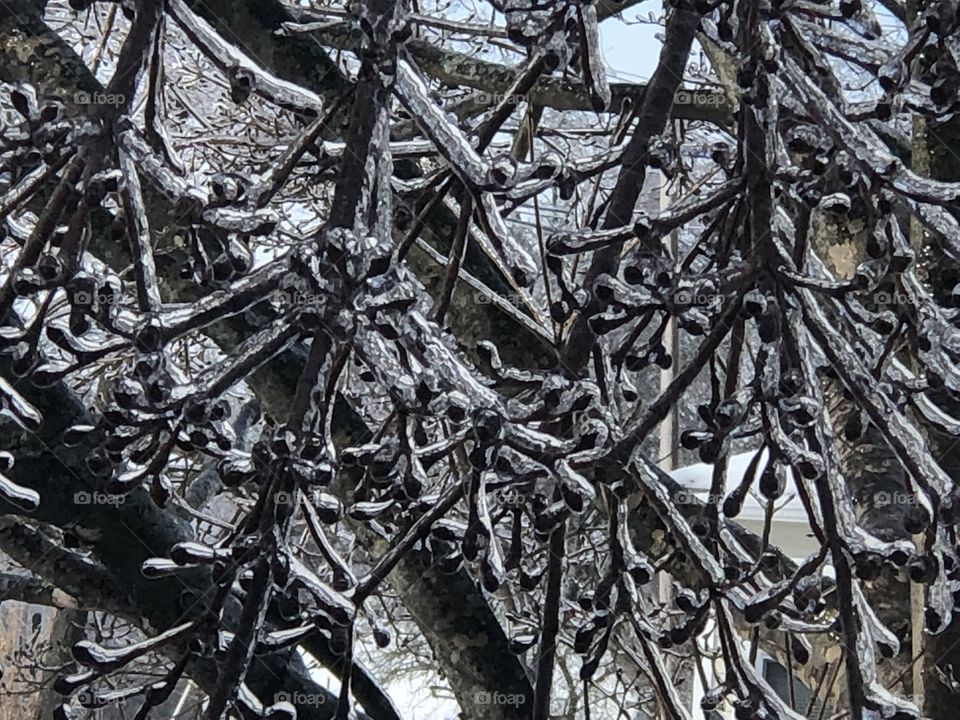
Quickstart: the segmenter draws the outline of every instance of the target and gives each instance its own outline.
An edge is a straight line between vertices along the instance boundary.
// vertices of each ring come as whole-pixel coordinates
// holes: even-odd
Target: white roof
[[[711,487],[714,464],[698,463],[669,472],[670,476],[684,487],[698,496],[706,497]],[[774,503],[777,510],[775,517],[777,521],[807,524],[806,511],[797,495],[792,474],[790,472],[783,497]],[[744,452],[728,457],[726,484],[723,493],[728,493],[742,481],[757,451]],[[739,518],[762,521],[767,500],[760,495],[755,482],[745,501]],[[761,472],[767,460],[768,452],[765,448],[756,471]]]

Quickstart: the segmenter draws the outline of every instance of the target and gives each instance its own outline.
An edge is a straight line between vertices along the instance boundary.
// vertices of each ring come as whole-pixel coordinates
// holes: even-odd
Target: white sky
[[[636,23],[636,17],[645,16],[651,13],[660,14],[662,5],[658,2],[644,2],[623,13],[624,20],[615,17],[607,20],[600,24],[602,52],[607,65],[611,81],[617,80],[626,82],[647,80],[655,69],[660,51],[661,43],[655,36],[662,31],[657,25]]]

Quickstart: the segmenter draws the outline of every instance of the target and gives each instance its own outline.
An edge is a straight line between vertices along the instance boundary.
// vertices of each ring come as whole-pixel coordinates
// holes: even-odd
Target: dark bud
[[[17,112],[26,119],[30,119],[30,110],[28,98],[26,95],[18,90],[15,90],[10,93],[10,99]]]
[[[686,430],[681,433],[680,439],[680,443],[683,448],[689,450],[693,450],[699,448],[702,444],[710,439],[712,435],[702,431]]]
[[[916,583],[927,585],[932,584],[936,579],[938,571],[938,565],[934,557],[926,555],[917,555],[908,562],[909,573],[912,581]]]
[[[742,578],[742,573],[739,566],[730,564],[732,565],[725,565],[723,569],[726,580],[733,583],[737,582]]]
[[[530,591],[536,588],[543,574],[533,574],[527,573],[521,570],[519,577],[519,583],[522,589]]]
[[[652,578],[652,569],[647,565],[643,563],[635,563],[628,568],[631,577],[637,585],[644,585],[650,582]]]
[[[733,492],[726,497],[723,503],[722,509],[725,516],[731,518],[735,518],[741,512],[743,504],[743,495]]]
[[[755,288],[749,291],[745,294],[742,306],[742,312],[745,317],[753,318],[758,316],[767,308],[767,299],[765,295]]]
[[[882,563],[880,557],[873,553],[862,553],[855,558],[855,568],[857,576],[864,581],[871,581],[877,579],[880,575],[882,568]]]
[[[785,488],[785,484],[782,476],[777,472],[773,463],[769,463],[761,474],[759,482],[759,488],[762,495],[766,498],[771,500],[775,500],[781,497]]]
[[[628,354],[624,360],[624,367],[631,372],[637,372],[648,366],[649,360],[647,356],[640,356],[632,354]]]
[[[387,647],[391,641],[391,636],[388,630],[380,626],[375,626],[373,629],[373,636],[378,647],[382,649]]]
[[[912,535],[916,535],[922,533],[929,526],[929,515],[925,508],[919,505],[911,506],[904,519],[904,527],[907,532]]]
[[[754,625],[763,619],[763,609],[758,605],[747,605],[743,610],[743,619],[752,625]]]
[[[688,589],[684,589],[676,596],[675,601],[677,606],[683,613],[691,613],[698,607],[693,592]]]
[[[844,18],[851,18],[861,11],[861,0],[841,0],[839,7],[841,13]]]
[[[104,477],[110,474],[112,468],[112,464],[107,456],[105,448],[97,447],[90,452],[86,459],[87,466],[91,473],[98,477]]]
[[[711,525],[707,519],[701,515],[692,520],[690,524],[691,529],[695,535],[702,539],[708,537],[711,532]]]
[[[538,642],[538,635],[535,633],[527,633],[510,638],[509,645],[510,652],[517,655],[521,655],[533,647]]]
[[[900,567],[906,566],[910,559],[910,555],[901,550],[896,550],[890,554],[889,559],[895,566]]]
[[[754,720],[758,717],[756,701],[750,697],[739,701],[734,704],[734,716],[736,720]]]
[[[597,631],[596,625],[590,624],[576,630],[574,641],[574,649],[576,653],[583,655],[587,653]]]
[[[716,25],[719,38],[725,42],[729,42],[733,40],[733,32],[732,27],[728,19],[721,15]]]
[[[551,72],[557,69],[560,64],[560,57],[556,50],[553,49],[549,49],[544,56],[544,61],[547,69]]]
[[[234,102],[238,104],[244,103],[249,97],[252,91],[253,83],[253,75],[249,70],[236,66],[232,66],[228,71],[231,88],[231,97]]]
[[[489,593],[494,593],[500,588],[500,582],[493,570],[489,562],[485,559],[481,564],[481,580],[483,588]]]
[[[757,319],[757,328],[760,338],[763,343],[771,343],[780,339],[781,335],[781,321],[779,307],[774,303],[770,303],[764,311]]]
[[[403,483],[403,488],[407,497],[411,499],[416,499],[421,496],[423,489],[422,482],[415,476],[411,474],[407,474],[404,478]]]
[[[435,395],[429,386],[425,381],[421,381],[417,386],[415,393],[417,400],[424,406],[428,405]]]
[[[890,261],[890,271],[894,273],[901,273],[910,267],[914,261],[914,257],[910,254],[895,251],[891,256]]]
[[[560,483],[559,487],[562,499],[573,512],[578,514],[582,512],[584,507],[584,500],[582,495],[576,492],[570,487],[564,483]]]
[[[803,478],[810,480],[816,480],[822,473],[823,469],[821,464],[810,459],[802,459],[797,463],[796,467]]]
[[[40,291],[43,287],[38,274],[29,269],[23,269],[17,276],[13,284],[14,293],[20,296],[28,296]]]
[[[809,660],[810,655],[808,650],[797,636],[791,634],[791,652],[796,662],[801,665],[805,665]]]
[[[722,449],[723,443],[720,438],[712,437],[699,446],[699,456],[702,463],[713,464],[718,458]]]
[[[49,253],[45,253],[39,260],[37,264],[37,271],[41,278],[47,281],[53,281],[62,273],[62,264],[56,255]]]
[[[335,569],[333,573],[332,584],[333,589],[339,592],[345,592],[351,588],[351,582],[348,576],[340,569]]]
[[[489,445],[498,441],[502,436],[503,429],[502,424],[502,420],[496,412],[484,409],[479,411],[475,414],[473,433],[478,443],[485,445]]]
[[[720,697],[712,693],[704,695],[700,703],[701,710],[703,710],[705,714],[716,709],[719,705]]]
[[[569,312],[566,304],[561,301],[554,301],[550,307],[550,313],[551,317],[554,321],[559,323],[565,321],[569,315]]]
[[[236,273],[228,255],[220,254],[214,259],[212,267],[213,279],[219,282],[224,282],[230,279]]]
[[[689,639],[690,633],[692,626],[684,625],[673,627],[669,632],[671,641],[675,645],[681,645]]]
[[[21,356],[15,359],[11,365],[11,369],[16,376],[22,378],[27,376],[30,372],[38,363],[38,357],[32,348]]]
[[[228,487],[235,487],[240,485],[254,476],[250,467],[228,460],[222,460],[218,465],[218,473],[223,484]]]
[[[644,281],[644,275],[641,268],[635,265],[627,265],[623,270],[623,277],[625,282],[632,285],[642,284]]]
[[[956,99],[958,87],[957,79],[952,76],[948,75],[939,77],[934,81],[930,91],[930,97],[932,102],[938,107],[948,107],[952,105]]]

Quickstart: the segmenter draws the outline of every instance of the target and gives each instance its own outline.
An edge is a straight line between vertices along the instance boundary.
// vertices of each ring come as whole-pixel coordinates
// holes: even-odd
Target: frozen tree
[[[662,7],[662,47],[646,84],[612,82],[599,52],[602,23],[640,2],[553,0],[303,2],[150,0],[111,2],[0,1],[0,405],[5,419],[0,467],[0,549],[16,564],[3,579],[7,597],[69,611],[70,659],[35,661],[41,677],[54,670],[57,718],[106,707],[124,717],[403,718],[381,681],[401,665],[448,688],[466,718],[636,717],[804,718],[792,691],[781,697],[755,668],[758,651],[780,659],[830,713],[858,718],[946,717],[959,684],[960,622],[956,617],[960,386],[957,274],[960,171],[952,150],[960,86],[957,1],[677,0]],[[713,468],[706,502],[695,502],[658,464],[656,437],[671,414],[683,419],[679,442]],[[797,565],[769,537],[786,492],[798,495],[818,550]],[[766,508],[763,531],[754,535],[737,522],[749,494]],[[640,199],[656,170],[672,200],[654,209]],[[744,447],[757,451],[742,477],[727,477],[727,459]],[[698,710],[688,707],[692,672],[707,686]],[[332,691],[318,681],[317,665],[336,678]]]

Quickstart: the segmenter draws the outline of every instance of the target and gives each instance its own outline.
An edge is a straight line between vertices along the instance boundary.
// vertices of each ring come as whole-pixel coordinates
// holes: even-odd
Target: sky
[[[660,26],[636,22],[636,17],[647,16],[651,13],[658,14],[662,7],[660,2],[644,2],[623,13],[624,20],[617,18],[611,18],[600,24],[602,52],[607,65],[611,81],[638,82],[647,80],[656,67],[661,45],[660,40],[655,36],[661,32]]]

